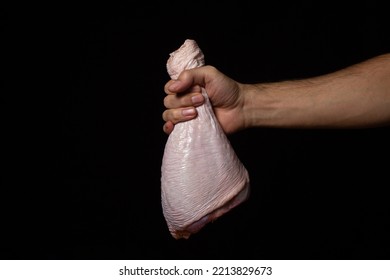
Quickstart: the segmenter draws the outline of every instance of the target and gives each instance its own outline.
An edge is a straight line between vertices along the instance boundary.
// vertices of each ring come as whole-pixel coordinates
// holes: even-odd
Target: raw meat
[[[198,117],[192,120],[176,124],[174,129],[167,140],[163,156],[161,171],[161,196],[163,213],[171,235],[176,239],[183,238],[188,239],[190,235],[199,231],[208,223],[216,219],[246,200],[249,195],[249,176],[247,170],[238,158],[215,116],[206,91],[202,89],[206,102],[201,106],[197,107]],[[187,39],[179,49],[171,53],[166,65],[168,73],[172,79],[177,79],[182,70],[204,66],[204,55],[194,40]]]

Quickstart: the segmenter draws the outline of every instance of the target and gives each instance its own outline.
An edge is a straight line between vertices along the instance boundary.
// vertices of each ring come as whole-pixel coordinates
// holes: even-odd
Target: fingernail
[[[195,110],[194,108],[190,108],[188,109],[183,109],[182,111],[182,115],[185,116],[194,116],[195,114]]]
[[[202,104],[203,100],[204,100],[202,95],[195,95],[194,97],[193,95],[191,99],[193,104],[195,106]]]

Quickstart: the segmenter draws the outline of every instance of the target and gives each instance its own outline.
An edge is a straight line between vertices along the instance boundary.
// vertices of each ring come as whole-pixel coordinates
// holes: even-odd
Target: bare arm
[[[265,126],[280,127],[298,127],[305,128],[315,127],[344,128],[359,128],[384,125],[390,123],[390,54],[386,54],[326,75],[302,80],[250,85],[242,85],[245,96],[245,116],[247,127]]]
[[[166,96],[164,102],[166,109],[163,114],[163,119],[165,120],[164,131],[169,134],[173,129],[176,123],[189,120],[197,116],[195,107],[200,106],[204,101],[197,86],[205,87],[208,93],[218,119],[226,133],[233,133],[239,130],[251,127],[319,128],[362,128],[386,125],[390,125],[390,54],[384,54],[329,74],[305,79],[270,83],[248,84],[242,84],[228,77],[213,67],[208,66],[192,70],[188,70],[175,81],[168,81],[165,86]],[[195,96],[199,98],[197,102],[192,101]]]

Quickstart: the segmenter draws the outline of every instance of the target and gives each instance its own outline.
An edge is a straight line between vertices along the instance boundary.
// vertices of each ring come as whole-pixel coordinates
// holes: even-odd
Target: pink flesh
[[[182,238],[188,239],[190,235],[196,233],[202,229],[206,224],[215,220],[233,208],[237,206],[243,202],[248,199],[250,189],[248,184],[239,194],[226,204],[220,208],[217,209],[205,216],[199,220],[193,223],[188,226],[182,231],[178,230],[174,232],[175,239]]]
[[[207,92],[203,89],[202,93],[205,98],[205,104],[197,107],[198,117],[192,120],[176,124],[173,132],[169,135],[164,152],[161,170],[161,197],[163,212],[171,235],[176,239],[186,238],[202,229],[205,225],[223,215],[247,199],[249,195],[249,176],[247,170],[238,158],[214,114]],[[172,79],[177,79],[183,70],[204,66],[204,55],[194,40],[186,40],[180,48],[171,54],[167,62],[167,70]]]

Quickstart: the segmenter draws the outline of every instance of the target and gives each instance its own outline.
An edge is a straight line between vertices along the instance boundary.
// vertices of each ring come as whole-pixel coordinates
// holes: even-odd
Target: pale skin
[[[162,116],[165,123],[163,127],[164,132],[169,134],[173,131],[175,124],[196,118],[197,114],[196,108],[204,103],[204,99],[200,92],[202,87],[204,87],[214,108],[214,112],[225,133],[230,134],[244,129],[258,127],[297,128],[366,128],[390,125],[390,54],[383,54],[328,74],[305,79],[268,83],[248,84],[240,83],[222,73],[216,68],[210,65],[183,71],[176,81],[171,80],[166,83],[164,89],[167,95],[164,100],[165,111]]]

